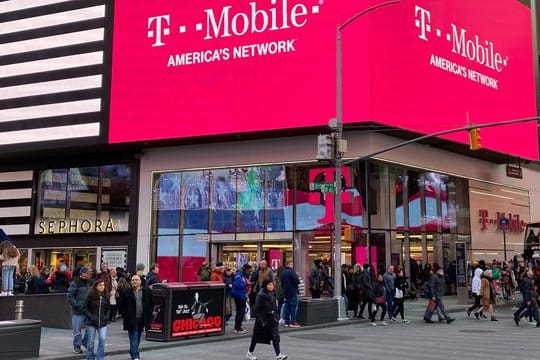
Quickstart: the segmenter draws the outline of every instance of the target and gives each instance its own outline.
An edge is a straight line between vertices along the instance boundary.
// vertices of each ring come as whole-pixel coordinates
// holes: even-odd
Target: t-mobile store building
[[[195,280],[198,267],[207,258],[236,266],[265,257],[274,268],[293,257],[297,268],[305,275],[316,257],[332,261],[333,188],[334,172],[331,162],[316,162],[316,134],[330,132],[326,124],[336,115],[336,26],[369,6],[373,2],[319,1],[313,0],[216,2],[211,3],[163,1],[154,4],[140,0],[115,3],[109,136],[110,144],[137,143],[144,145],[140,161],[140,174],[137,259],[143,262],[159,261],[162,277],[171,280]],[[409,265],[409,260],[446,263],[455,258],[455,243],[466,243],[467,258],[493,256],[501,248],[496,241],[475,249],[476,228],[480,209],[491,213],[517,211],[509,208],[519,203],[519,218],[526,221],[540,211],[528,206],[535,201],[538,173],[524,167],[522,179],[506,177],[503,164],[521,159],[538,160],[538,131],[534,121],[482,129],[482,151],[469,152],[467,131],[458,131],[373,156],[375,152],[414,137],[462,127],[537,116],[530,8],[515,0],[492,2],[406,0],[368,13],[349,25],[342,33],[343,121],[348,146],[341,190],[343,243],[342,263],[370,262],[379,270],[389,263]],[[491,195],[497,201],[485,202],[477,198]],[[499,193],[519,193],[520,200]]]

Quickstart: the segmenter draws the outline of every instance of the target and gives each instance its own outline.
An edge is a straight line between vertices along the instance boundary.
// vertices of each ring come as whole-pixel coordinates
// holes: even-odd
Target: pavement
[[[72,354],[72,330],[50,328],[42,327],[40,353],[39,360],[58,359],[85,359],[85,354]],[[234,320],[232,318],[227,325],[224,335],[217,335],[198,337],[166,342],[148,341],[141,338],[140,350],[142,357],[147,352],[155,350],[226,341],[231,339],[250,338],[254,319],[244,323],[243,327],[248,331],[244,334],[234,334],[232,325]],[[122,319],[107,326],[106,356],[125,354],[125,358],[129,360],[129,343],[127,332],[122,330]],[[353,319],[317,325],[303,326],[297,329],[281,327],[279,331],[283,334],[297,332],[305,332],[363,323],[369,323],[364,319]],[[422,319],[426,304],[424,299],[410,300],[405,302],[405,315],[407,319],[415,320]],[[460,313],[465,314],[466,305],[457,304],[457,297],[448,296],[444,298],[446,310],[450,313]],[[496,308],[510,308],[516,306],[520,301],[512,301],[506,302],[500,301]]]

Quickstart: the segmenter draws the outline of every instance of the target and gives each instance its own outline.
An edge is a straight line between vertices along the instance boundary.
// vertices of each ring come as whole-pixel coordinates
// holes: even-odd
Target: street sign
[[[311,183],[310,186],[310,190],[313,191],[319,191],[325,193],[334,193],[335,191],[335,184],[334,182],[330,182],[328,183]]]
[[[509,222],[507,218],[503,216],[499,218],[499,225],[502,229],[506,229],[508,226],[508,222]]]

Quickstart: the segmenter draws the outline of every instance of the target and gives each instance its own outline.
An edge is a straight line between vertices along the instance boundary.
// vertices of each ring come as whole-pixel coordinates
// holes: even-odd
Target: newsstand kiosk
[[[225,283],[208,281],[209,282],[162,283],[154,284],[152,290],[153,308],[151,326],[146,332],[146,339],[156,341],[170,341],[183,339],[195,336],[223,335],[225,331],[224,321]]]

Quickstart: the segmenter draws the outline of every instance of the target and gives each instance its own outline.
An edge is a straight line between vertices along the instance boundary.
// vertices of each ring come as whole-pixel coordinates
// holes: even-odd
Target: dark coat
[[[364,298],[368,298],[371,299],[373,295],[373,291],[372,290],[373,286],[373,282],[369,270],[365,270],[361,273],[360,277],[361,287],[363,295]]]
[[[104,295],[99,297],[99,299],[94,299],[88,296],[85,301],[82,310],[85,316],[85,324],[98,328],[106,326],[109,319],[109,304]]]
[[[159,283],[161,283],[161,281],[158,274],[152,271],[149,271],[146,276],[146,286],[149,287],[154,284]]]
[[[437,299],[441,299],[444,295],[444,289],[445,289],[443,276],[441,276],[437,274],[433,275],[429,282],[430,290],[431,297],[435,297]]]
[[[137,326],[136,315],[136,301],[134,292],[132,288],[130,288],[123,291],[120,298],[119,310],[123,318],[123,330],[135,330]],[[152,313],[152,305],[151,290],[147,288],[142,288],[143,294],[143,321],[145,327],[149,327],[151,321]]]
[[[68,291],[67,299],[72,308],[73,313],[77,315],[83,315],[82,308],[90,289],[91,285],[89,280],[81,278],[77,278],[71,282]]]
[[[270,344],[270,341],[277,343],[280,341],[278,319],[278,313],[275,299],[273,294],[261,289],[257,295],[255,303],[255,317],[256,317],[253,331],[252,338],[256,343]]]
[[[283,291],[283,298],[290,299],[298,295],[298,287],[300,282],[297,273],[293,269],[289,268],[285,268],[285,269],[281,275],[281,284]]]

